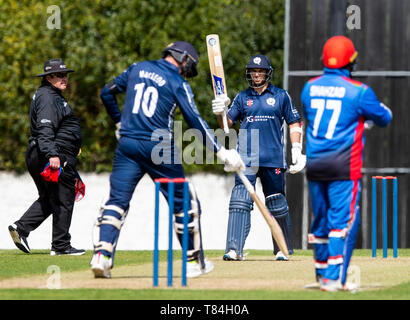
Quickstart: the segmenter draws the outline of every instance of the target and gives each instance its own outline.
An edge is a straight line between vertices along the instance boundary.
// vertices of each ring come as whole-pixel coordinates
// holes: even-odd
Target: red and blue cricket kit
[[[307,174],[310,196],[314,217],[311,228],[310,242],[314,243],[316,275],[326,278],[345,282],[347,269],[353,250],[360,222],[358,201],[360,197],[361,184],[360,183],[364,142],[364,122],[370,120],[379,126],[385,126],[392,120],[392,114],[389,108],[379,101],[371,88],[361,82],[351,79],[349,71],[345,69],[331,69],[325,68],[323,75],[309,80],[305,85],[301,96],[304,116],[307,120],[306,137]]]

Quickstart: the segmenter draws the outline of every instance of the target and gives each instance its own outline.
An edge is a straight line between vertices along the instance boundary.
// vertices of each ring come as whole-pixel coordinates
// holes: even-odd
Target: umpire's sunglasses
[[[66,73],[54,73],[54,75],[58,78],[64,78],[68,77],[68,74]]]

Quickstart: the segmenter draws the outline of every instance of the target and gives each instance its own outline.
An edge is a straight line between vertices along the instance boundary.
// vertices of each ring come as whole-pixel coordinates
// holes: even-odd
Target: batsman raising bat
[[[234,99],[231,107],[227,113],[227,123],[230,128],[235,122],[239,121],[241,125],[238,140],[238,150],[246,166],[245,175],[255,189],[256,178],[260,179],[265,197],[265,204],[270,213],[276,220],[280,226],[284,235],[289,254],[293,254],[291,236],[291,221],[285,193],[285,173],[287,169],[284,146],[284,120],[289,126],[290,132],[292,163],[289,169],[292,174],[301,171],[305,165],[305,157],[302,153],[302,132],[299,113],[294,106],[288,93],[284,90],[273,86],[270,82],[273,71],[270,61],[266,56],[259,54],[252,57],[246,67],[246,79],[249,84],[249,88],[239,93]],[[243,260],[243,249],[250,230],[251,220],[250,212],[253,208],[253,200],[240,176],[236,173],[234,187],[232,191],[229,206],[229,213],[226,248],[223,260]],[[219,95],[212,101],[213,113],[218,116],[218,122],[222,128],[222,115],[230,103],[230,99],[225,95]],[[280,250],[280,246],[272,236],[275,259],[288,261],[289,257]]]
[[[154,61],[142,61],[131,65],[102,89],[101,98],[108,112],[119,131],[119,139],[115,153],[112,172],[110,176],[110,198],[103,205],[95,225],[94,254],[90,263],[95,278],[110,278],[114,262],[115,252],[121,229],[125,221],[134,191],[144,175],[148,174],[152,180],[163,178],[173,179],[185,177],[184,169],[178,157],[178,151],[173,134],[174,114],[178,106],[189,127],[194,128],[201,132],[204,145],[210,148],[225,165],[225,171],[236,171],[245,169],[239,154],[234,150],[226,150],[217,140],[199,113],[195,103],[193,93],[187,80],[198,75],[197,66],[199,57],[196,50],[189,42],[177,41],[168,45],[162,52],[162,58]],[[201,217],[201,205],[192,183],[189,183],[190,198],[188,214],[189,218],[187,278],[191,278],[200,276],[213,270],[213,264],[205,258],[202,244]],[[174,196],[174,229],[182,245],[183,223],[183,184],[176,184]],[[116,98],[116,94],[126,93],[123,110],[120,111]],[[168,190],[163,184],[160,191],[168,201]]]

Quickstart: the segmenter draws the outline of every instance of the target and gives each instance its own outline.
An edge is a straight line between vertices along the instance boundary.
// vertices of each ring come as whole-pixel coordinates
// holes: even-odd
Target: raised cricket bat
[[[210,69],[212,81],[213,89],[215,97],[223,94],[227,95],[226,85],[223,64],[219,38],[218,34],[211,34],[206,36],[207,49]],[[229,129],[227,121],[227,116],[225,111],[222,115],[224,132],[227,134],[229,133]]]
[[[285,238],[284,237],[283,232],[281,228],[275,218],[271,215],[269,211],[259,198],[256,193],[252,185],[242,171],[236,171],[241,180],[262,214],[270,229],[271,233],[283,254],[289,257],[289,253]]]

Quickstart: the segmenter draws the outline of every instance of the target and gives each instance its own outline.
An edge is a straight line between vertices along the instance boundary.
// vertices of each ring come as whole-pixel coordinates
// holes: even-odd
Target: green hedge
[[[190,82],[194,92],[199,110],[212,129],[217,127],[216,119],[211,110],[210,103],[213,96],[205,40],[206,34],[215,33],[220,34],[229,97],[233,98],[237,93],[245,88],[244,68],[251,55],[258,53],[267,54],[275,68],[273,83],[280,86],[282,82],[282,74],[284,3],[280,0],[246,0],[202,1],[128,0],[107,1],[103,0],[37,1],[1,1],[0,30],[2,41],[0,45],[0,170],[21,172],[26,171],[24,157],[27,140],[30,133],[28,112],[31,99],[41,80],[32,76],[41,72],[45,60],[60,57],[77,72],[70,75],[69,87],[64,94],[81,122],[84,137],[82,153],[79,166],[80,170],[99,172],[111,170],[113,153],[115,148],[114,126],[99,98],[99,91],[105,84],[128,67],[131,63],[149,59],[154,60],[159,58],[164,47],[172,41],[183,40],[191,42],[197,49],[200,56],[198,76]],[[47,13],[47,8],[52,5],[58,5],[61,11],[61,29],[49,29],[46,24],[52,13]],[[185,165],[187,172],[194,172],[199,170],[220,171],[222,166],[208,165]],[[118,102],[124,102],[122,96]],[[181,119],[180,113],[176,119]]]

